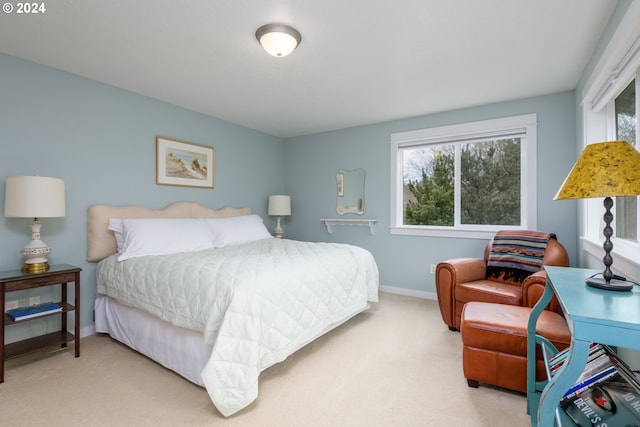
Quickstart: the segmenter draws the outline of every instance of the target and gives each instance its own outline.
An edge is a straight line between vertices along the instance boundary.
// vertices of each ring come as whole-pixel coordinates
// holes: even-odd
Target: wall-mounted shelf
[[[374,226],[377,221],[376,219],[320,219],[325,224],[328,233],[332,233],[333,227],[337,225],[356,226],[368,226],[370,230],[371,235],[374,235]]]

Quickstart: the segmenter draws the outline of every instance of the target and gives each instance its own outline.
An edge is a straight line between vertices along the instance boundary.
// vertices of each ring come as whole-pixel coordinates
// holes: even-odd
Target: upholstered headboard
[[[139,206],[125,206],[91,205],[88,210],[88,244],[87,261],[98,261],[117,252],[117,248],[114,233],[107,228],[110,218],[218,218],[238,216],[251,214],[250,208],[225,208],[214,210],[194,202],[178,202],[158,211]]]

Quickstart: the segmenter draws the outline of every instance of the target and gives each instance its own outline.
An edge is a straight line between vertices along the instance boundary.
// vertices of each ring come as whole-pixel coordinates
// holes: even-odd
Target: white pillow
[[[110,218],[109,223],[108,230],[114,231],[114,234],[117,246],[117,252],[119,256],[122,252],[124,244],[124,239],[122,225],[122,219],[118,218]]]
[[[184,218],[148,218],[144,219],[125,219],[121,220],[123,244],[122,242],[122,250],[117,259],[121,261],[134,257],[198,251],[214,247],[209,235],[208,229],[204,219]]]
[[[217,247],[221,247],[240,244],[264,239],[273,238],[265,226],[261,217],[255,214],[223,218],[211,218],[205,220],[208,227],[213,244]]]

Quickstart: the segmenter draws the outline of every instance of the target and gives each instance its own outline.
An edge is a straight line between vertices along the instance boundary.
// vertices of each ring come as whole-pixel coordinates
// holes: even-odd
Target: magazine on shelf
[[[598,383],[576,394],[571,398],[564,401],[560,406],[576,425],[581,426],[640,426],[640,390],[633,385],[621,371],[616,370],[615,374],[604,381]]]
[[[591,347],[589,360],[575,385],[569,389],[560,402],[560,407],[572,420],[577,426],[619,426],[640,427],[640,383],[634,373],[617,355],[609,346],[596,344]],[[563,359],[560,354],[555,363],[563,363]]]
[[[550,358],[548,361],[549,367],[563,360],[567,357],[571,347],[566,347]],[[603,348],[602,344],[591,342],[589,351],[590,353],[599,349]]]
[[[625,376],[627,380],[631,382],[634,387],[640,390],[640,382],[636,375],[627,364],[614,353],[611,353],[610,356],[612,362],[621,372]]]
[[[553,376],[564,363],[568,356],[570,347],[567,347],[551,358],[548,362],[550,368],[551,376]],[[604,348],[601,344],[595,343],[591,343],[587,362],[588,363],[595,359],[605,352]]]
[[[12,320],[16,321],[25,320],[50,314],[62,311],[62,307],[58,304],[52,302],[48,302],[42,304],[8,310],[7,314]]]
[[[604,381],[614,375],[617,370],[608,354],[606,349],[601,344],[592,344],[590,348],[587,362],[582,372],[576,381],[574,385],[570,387],[561,399],[561,403],[568,399],[572,398],[577,394],[597,383]],[[561,366],[563,366],[566,359],[566,353],[564,357],[561,356],[552,367],[551,372],[552,377],[558,372]]]
[[[560,402],[561,403],[578,395],[587,389],[592,388],[601,383],[608,380],[619,373],[616,367],[610,364],[607,368],[579,381],[570,388],[565,394],[562,398]]]
[[[606,350],[603,348],[599,348],[589,353],[587,361],[587,365],[591,364],[593,361],[599,358],[603,355],[606,355]],[[564,360],[563,360],[551,367],[550,371],[551,373],[552,378],[564,364]]]

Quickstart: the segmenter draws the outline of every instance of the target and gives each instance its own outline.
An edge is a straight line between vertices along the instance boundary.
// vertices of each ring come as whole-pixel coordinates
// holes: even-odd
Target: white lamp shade
[[[298,45],[301,41],[301,35],[297,30],[287,25],[281,24],[265,24],[256,31],[256,37],[264,49],[273,56],[282,57],[289,55]]]
[[[277,57],[283,57],[288,55],[296,48],[297,44],[295,38],[287,34],[274,32],[266,34],[259,40],[264,49],[270,54]]]
[[[268,203],[268,215],[273,216],[286,216],[291,215],[291,205],[290,196],[286,195],[270,195]]]
[[[65,191],[64,180],[57,178],[34,176],[10,176],[6,178],[5,197],[5,208],[4,217],[27,218],[65,217]]]

